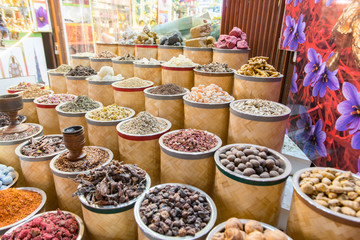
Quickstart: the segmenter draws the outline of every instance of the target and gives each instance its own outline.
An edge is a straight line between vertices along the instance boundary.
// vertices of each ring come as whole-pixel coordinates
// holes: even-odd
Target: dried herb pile
[[[60,111],[61,110],[65,112],[86,112],[97,108],[101,105],[89,97],[84,95],[85,96],[79,96],[75,98],[75,99],[71,101],[66,103],[60,107]]]
[[[173,95],[178,94],[185,93],[185,89],[174,83],[166,83],[150,90],[148,91],[152,94],[167,95]]]
[[[121,125],[120,129],[126,133],[130,134],[143,135],[154,134],[162,131],[167,127],[167,123],[165,121],[161,120],[158,119],[149,113],[144,111],[142,112],[141,112],[134,118]]]
[[[65,75],[70,76],[87,76],[96,75],[97,73],[93,68],[80,65],[74,68]]]
[[[29,140],[29,144],[25,145],[21,150],[21,153],[26,156],[37,157],[39,157],[49,155],[65,150],[66,148],[64,144],[63,137],[61,136],[43,136],[39,138],[32,138]]]

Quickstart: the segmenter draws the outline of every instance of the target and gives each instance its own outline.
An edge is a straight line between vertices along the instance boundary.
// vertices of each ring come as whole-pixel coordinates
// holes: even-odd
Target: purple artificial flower
[[[360,158],[359,156],[358,163],[358,171],[357,175],[359,175],[360,177]]]
[[[46,8],[45,10],[41,5],[39,8],[35,10],[35,11],[37,22],[38,27],[41,28],[49,24],[48,19]]]
[[[297,24],[296,23],[295,32],[291,42],[288,44],[290,44],[289,49],[294,51],[298,50],[297,49],[298,44],[301,44],[305,42],[306,41],[306,37],[304,32],[306,24],[307,23],[303,22],[303,14],[301,14],[299,18],[299,20]]]
[[[333,2],[333,0],[326,0],[326,7],[329,7]],[[316,4],[321,1],[319,0],[315,0],[315,4]]]
[[[323,124],[322,119],[320,119],[315,125],[311,127],[310,136],[309,138],[304,145],[304,149],[303,150],[305,154],[309,156],[311,160],[315,159],[316,155],[316,151],[320,156],[325,157],[327,156],[327,154],[324,142],[326,139],[326,134],[323,130],[322,132]]]
[[[290,17],[291,16],[286,16],[286,22],[285,22],[287,27],[286,28],[284,31],[283,36],[284,34],[283,48],[285,48],[292,40],[294,38],[296,27],[295,19]]]
[[[301,0],[294,0],[294,7],[296,7],[298,3],[301,3],[303,1]],[[288,0],[287,4],[288,2],[288,4],[292,2],[292,0]]]
[[[296,125],[298,129],[296,132],[295,137],[296,140],[303,143],[307,141],[310,138],[311,134],[311,130],[313,126],[312,120],[310,116],[306,111],[304,108],[304,112],[300,114],[300,119],[297,120]]]
[[[319,75],[319,72],[321,72],[321,67],[324,68],[326,67],[324,66],[326,65],[322,64],[322,58],[320,54],[316,52],[313,48],[310,48],[309,47],[307,56],[309,60],[305,67],[306,76],[305,76],[303,84],[305,87],[309,85],[312,81],[317,79]]]
[[[344,131],[349,130],[349,134],[353,134],[352,141],[352,147],[355,149],[360,149],[360,94],[354,85],[350,83],[346,82],[343,84],[342,91],[344,96],[346,100],[340,103],[337,107],[338,112],[342,115],[338,118],[336,122],[335,127],[338,131]]]
[[[296,67],[294,67],[294,71],[293,73],[291,85],[290,89],[292,93],[296,93],[298,90],[297,84],[296,82],[298,78],[298,74],[296,72]]]
[[[326,92],[326,88],[330,88],[329,89],[334,91],[339,89],[340,87],[338,78],[336,76],[338,69],[331,71],[327,68],[325,61],[320,68],[320,72],[319,73],[318,78],[312,80],[311,83],[312,88],[313,86],[313,91],[312,96],[316,97],[317,96],[324,97]]]

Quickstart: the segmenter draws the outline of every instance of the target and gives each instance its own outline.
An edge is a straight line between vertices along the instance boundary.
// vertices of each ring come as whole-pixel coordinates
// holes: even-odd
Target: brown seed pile
[[[57,136],[43,136],[39,138],[32,138],[29,140],[29,144],[25,145],[21,150],[21,153],[26,156],[37,157],[45,156],[49,155],[65,150],[66,148],[64,144],[63,137]]]
[[[185,89],[174,83],[167,83],[154,88],[150,90],[149,89],[149,93],[153,94],[164,95],[173,95],[185,93]]]
[[[144,111],[139,113],[136,117],[126,122],[121,125],[120,129],[126,133],[130,134],[139,135],[146,135],[158,133],[164,130],[168,126],[166,122],[155,117],[149,113]]]
[[[115,59],[115,60],[124,61],[133,61],[138,59],[136,57],[131,54],[127,54],[125,55],[120,57],[120,56],[116,58]]]
[[[34,85],[34,86],[29,87],[28,89],[24,91],[19,93],[22,97],[22,98],[27,99],[33,99],[42,96],[51,94],[50,90],[42,89],[41,88]]]
[[[90,67],[85,67],[87,66],[78,65],[80,66],[77,66],[67,73],[66,76],[88,76],[95,75],[98,73],[95,70]]]
[[[238,74],[250,76],[261,77],[279,77],[281,74],[271,65],[267,63],[268,57],[264,57],[260,56],[259,57],[255,57],[251,58],[248,60],[248,64],[243,65],[237,72]]]

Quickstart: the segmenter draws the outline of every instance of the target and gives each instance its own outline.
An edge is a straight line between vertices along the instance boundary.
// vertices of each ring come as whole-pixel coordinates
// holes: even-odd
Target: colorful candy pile
[[[35,99],[35,102],[39,104],[49,104],[56,105],[63,102],[66,102],[74,100],[76,97],[75,95],[67,94],[52,94],[43,96],[40,97]]]
[[[241,28],[235,27],[230,31],[229,35],[220,35],[220,36],[217,42],[215,42],[215,46],[216,48],[227,49],[248,49],[249,47],[247,41],[247,34],[240,29]]]
[[[222,90],[222,88],[214,84],[211,84],[207,86],[203,85],[199,85],[198,87],[194,87],[192,88],[190,93],[185,96],[185,99],[196,102],[207,103],[224,103],[229,102],[233,100],[233,97],[228,94],[227,92]]]

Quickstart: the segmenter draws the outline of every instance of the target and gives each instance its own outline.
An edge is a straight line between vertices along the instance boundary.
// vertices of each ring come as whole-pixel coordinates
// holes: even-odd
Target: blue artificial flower
[[[306,41],[306,37],[304,32],[306,24],[307,23],[303,22],[303,14],[301,14],[299,18],[298,24],[297,22],[294,32],[294,34],[292,40],[289,44],[290,44],[289,49],[294,51],[298,50],[297,49],[298,44],[301,44],[305,42]]]
[[[306,142],[303,149],[304,153],[308,155],[312,161],[316,156],[316,151],[321,157],[326,157],[327,155],[326,149],[324,143],[326,139],[326,134],[323,130],[322,132],[323,124],[322,119],[320,119],[315,125],[311,127],[310,136],[308,140]]]
[[[286,28],[284,31],[283,36],[284,34],[283,48],[285,48],[288,44],[289,46],[289,42],[291,42],[294,37],[295,33],[296,27],[295,19],[290,17],[291,16],[286,16],[286,20],[285,22],[287,27]]]
[[[336,76],[338,69],[331,71],[327,68],[325,61],[320,68],[320,72],[318,76],[318,78],[314,79],[311,83],[311,87],[312,85],[313,89],[312,95],[315,97],[319,95],[320,97],[324,97],[326,92],[326,88],[330,88],[329,89],[334,91],[339,89],[340,87],[338,79]]]
[[[300,142],[304,143],[305,142],[310,138],[311,134],[311,130],[313,126],[312,120],[310,116],[306,111],[305,108],[300,115],[300,120],[299,118],[296,122],[296,125],[298,129],[295,134],[295,139]]]
[[[305,69],[306,75],[304,79],[303,85],[306,87],[307,86],[309,86],[312,81],[312,80],[316,80],[319,77],[320,67],[325,67],[325,65],[322,66],[322,59],[321,55],[316,52],[313,48],[309,48],[308,51],[307,58],[308,56],[309,61],[306,65],[304,69]]]
[[[296,72],[296,66],[294,69],[294,73],[293,73],[291,85],[290,89],[292,93],[297,93],[298,89],[297,84],[296,82],[298,78],[298,74]]]

